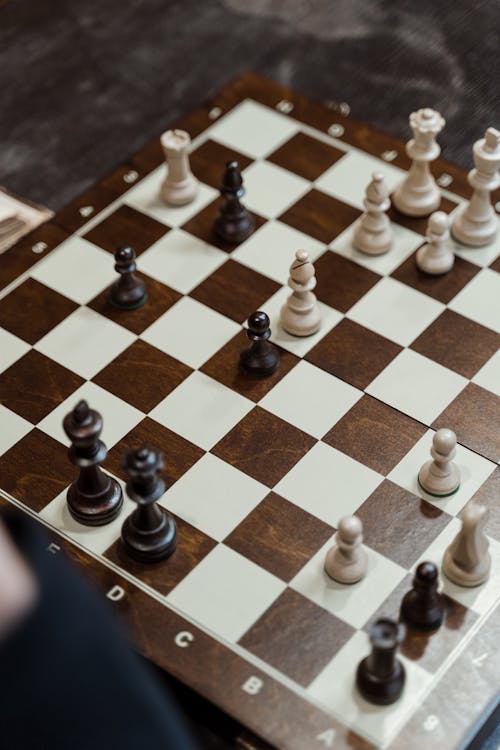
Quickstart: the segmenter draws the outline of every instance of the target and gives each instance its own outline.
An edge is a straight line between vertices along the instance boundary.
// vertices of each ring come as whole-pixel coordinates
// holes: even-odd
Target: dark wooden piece
[[[413,581],[413,588],[404,596],[401,606],[401,618],[407,625],[420,630],[434,630],[442,624],[445,610],[443,597],[438,592],[438,582],[439,578],[437,566],[431,562],[423,562],[417,567]]]
[[[121,309],[128,310],[133,310],[142,306],[147,300],[147,295],[146,286],[143,280],[134,275],[136,270],[135,253],[131,247],[127,246],[117,249],[114,255],[115,263],[115,269],[120,275],[119,280],[110,288],[109,299],[110,303]]]
[[[142,447],[128,452],[125,458],[125,468],[128,478],[126,487],[128,496],[139,505],[125,521],[122,528],[122,541],[127,554],[134,559],[144,563],[161,561],[175,552],[177,541],[177,531],[174,519],[155,502],[165,493],[166,486],[159,474],[164,465],[162,453],[152,448]]]
[[[359,663],[356,675],[356,683],[359,691],[366,700],[377,705],[389,705],[398,700],[404,687],[405,679],[405,670],[402,663],[396,658],[396,650],[403,640],[405,631],[403,626],[387,618],[381,618],[374,623],[370,630],[370,639],[372,647],[372,652]]]
[[[63,427],[72,444],[68,452],[71,462],[80,468],[79,478],[69,487],[67,494],[68,509],[73,517],[82,524],[93,526],[103,525],[113,520],[120,512],[123,501],[121,488],[118,482],[103,471],[100,466],[106,458],[107,448],[99,438],[103,424],[101,415],[95,410],[90,409],[86,401],[81,400],[63,421]]]
[[[279,368],[279,353],[275,345],[268,341],[271,334],[269,317],[263,311],[256,311],[249,316],[248,321],[247,337],[252,341],[251,345],[243,350],[240,355],[240,362],[241,366],[247,374],[256,377],[264,377],[272,374]]]
[[[228,161],[221,186],[222,205],[214,227],[216,234],[221,237],[225,242],[238,243],[244,240],[254,231],[255,225],[252,215],[243,205],[240,200],[244,194],[243,180],[236,161]]]

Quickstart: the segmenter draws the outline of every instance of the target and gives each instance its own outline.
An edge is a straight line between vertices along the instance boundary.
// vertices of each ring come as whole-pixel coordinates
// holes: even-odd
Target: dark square
[[[496,467],[492,474],[488,478],[481,486],[472,499],[486,506],[489,510],[489,517],[487,525],[487,531],[488,535],[500,542],[500,505],[499,501],[500,495],[500,467]]]
[[[473,610],[469,609],[447,595],[443,595],[445,610],[445,619],[439,629],[431,632],[420,632],[407,625],[405,638],[401,646],[401,653],[410,660],[417,662],[419,666],[431,673],[435,673],[457,646],[477,620],[478,616]],[[398,620],[400,607],[403,597],[412,587],[412,576],[408,575],[391,593],[369,620],[364,629],[368,632],[370,625],[381,617],[390,617]]]
[[[353,628],[300,594],[287,588],[271,606],[241,638],[239,644],[306,688],[356,631]]]
[[[92,379],[96,383],[133,406],[146,413],[150,411],[192,372],[191,368],[140,339],[133,343]]]
[[[314,438],[285,421],[261,408],[256,406],[225,436],[215,446],[210,452],[271,488],[306,454],[316,442]]]
[[[369,384],[396,356],[402,350],[400,346],[348,319],[344,319],[335,327],[306,355],[305,359],[341,379],[361,389],[365,389]]]
[[[201,371],[235,391],[257,403],[262,398],[301,360],[290,352],[279,347],[280,359],[279,367],[273,375],[261,378],[251,378],[239,366],[239,360],[240,352],[250,344],[245,332],[242,330],[227,343],[200,368]]]
[[[500,254],[496,259],[496,260],[491,263],[490,266],[490,267],[492,270],[500,272]]]
[[[426,236],[429,217],[410,217],[400,213],[392,203],[387,213],[391,221],[404,227],[414,232]],[[439,210],[449,214],[457,207],[457,203],[442,196]]]
[[[389,406],[365,394],[334,426],[324,437],[323,441],[383,475],[387,475],[425,433],[426,429],[423,425]]]
[[[279,217],[281,221],[308,235],[313,237],[323,243],[328,244],[356,220],[361,215],[361,211],[338,200],[320,191],[313,189],[304,196]]]
[[[407,569],[413,565],[445,527],[451,519],[448,514],[390,481],[385,479],[366,500],[356,512],[363,524],[364,543],[368,546]]]
[[[85,234],[84,238],[103,249],[113,253],[119,248],[125,246],[132,246],[137,256],[146,250],[170,230],[167,226],[127,205],[123,204]]]
[[[221,185],[226,163],[230,161],[237,161],[241,172],[252,163],[252,159],[229,147],[209,139],[190,154],[190,164],[192,172],[200,181],[213,187],[219,189]]]
[[[221,203],[221,199],[217,198],[182,226],[183,230],[212,245],[228,253],[234,250],[239,245],[225,242],[215,234],[214,227],[215,220],[218,215]],[[253,212],[250,212],[254,218],[255,222],[255,231],[267,221]],[[242,201],[244,205],[244,197]]]
[[[0,384],[1,402],[10,409],[34,424],[40,421],[85,382],[81,377],[40,353],[31,349],[27,354],[18,360],[0,375]]]
[[[227,261],[190,293],[191,297],[239,323],[243,323],[251,313],[259,309],[262,304],[281,288],[278,283],[259,273],[229,258]]]
[[[345,155],[345,152],[304,133],[299,132],[283,145],[266,158],[281,167],[291,171],[310,181],[314,181],[322,175],[328,168]]]
[[[204,451],[193,444],[149,417],[146,417],[126,435],[110,450],[105,466],[114,474],[122,479],[126,478],[122,465],[125,454],[128,450],[142,446],[152,446],[163,452],[164,458],[164,467],[162,474],[168,488],[175,482],[204,455]]]
[[[0,457],[0,475],[2,479],[2,489],[33,510],[38,512],[63,491],[76,478],[77,472],[74,466],[70,462],[67,455],[67,447],[37,429],[34,429]]]
[[[133,560],[125,551],[119,538],[104,554],[104,556],[163,595],[167,595],[190,571],[194,569],[209,552],[218,544],[205,534],[179,518],[175,517],[177,528],[177,548],[171,556],[159,562],[146,564]]]
[[[481,325],[451,310],[447,309],[413,342],[410,348],[469,379],[471,379],[485,363],[500,348],[500,336],[492,330]]]
[[[274,493],[270,493],[232,532],[224,541],[225,544],[288,583],[327,540],[333,535],[334,531],[332,527]]]
[[[77,304],[32,278],[28,278],[0,301],[0,326],[32,345],[38,341],[77,308]]]
[[[144,305],[134,310],[123,310],[116,307],[109,302],[109,287],[96,296],[88,305],[100,314],[118,324],[139,335],[183,296],[157,280],[137,271],[136,276],[144,280],[147,288],[148,297]]]
[[[480,268],[456,255],[453,269],[448,274],[438,275],[426,274],[417,267],[414,253],[395,270],[390,276],[417,290],[446,304],[467,285],[472,278],[479,272]]]
[[[317,285],[315,292],[319,300],[340,311],[345,313],[358,301],[382,278],[377,274],[332,251],[326,251],[315,263]]]
[[[500,432],[498,428],[499,418],[499,400],[497,395],[473,383],[469,383],[437,418],[432,424],[432,428],[448,427],[456,433],[458,442],[495,462],[500,462]]]

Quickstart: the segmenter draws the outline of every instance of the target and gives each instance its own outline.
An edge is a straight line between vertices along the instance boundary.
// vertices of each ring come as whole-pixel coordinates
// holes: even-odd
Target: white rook
[[[199,182],[193,175],[190,168],[188,152],[188,148],[191,140],[189,135],[186,131],[176,129],[166,131],[161,137],[161,144],[167,164],[167,175],[161,187],[161,199],[169,205],[178,206],[184,205],[195,199],[199,189]]]

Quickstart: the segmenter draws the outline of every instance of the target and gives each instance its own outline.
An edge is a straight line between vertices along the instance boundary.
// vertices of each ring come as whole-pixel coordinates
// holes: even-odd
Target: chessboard
[[[91,577],[113,606],[124,615],[139,651],[279,750],[398,748],[464,748],[498,704],[500,601],[500,435],[499,422],[500,240],[477,250],[456,245],[454,270],[443,276],[428,276],[416,269],[415,252],[424,242],[427,219],[410,219],[390,209],[394,246],[387,254],[370,257],[352,249],[352,226],[363,211],[364,192],[374,170],[382,172],[392,191],[410,165],[403,143],[324,105],[251,74],[237,80],[206,105],[174,124],[192,135],[191,167],[201,184],[195,201],[181,208],[168,208],[158,197],[165,170],[159,137],[2,256],[0,267],[0,484],[2,505],[14,504],[43,524],[53,535],[46,554],[67,554]],[[76,471],[69,461],[62,419],[83,398],[103,415],[108,457],[104,468],[122,483],[125,450],[147,443],[163,450],[167,490],[160,502],[177,520],[178,548],[172,557],[149,566],[129,559],[120,544],[121,524],[134,505],[128,498],[118,519],[103,527],[80,526],[68,513],[65,497]],[[441,579],[447,612],[445,624],[432,635],[409,631],[400,651],[408,678],[402,697],[390,707],[365,703],[355,690],[355,667],[369,651],[368,628],[378,616],[396,617],[418,561],[441,562],[444,551],[460,527],[460,512],[472,497],[488,506],[492,574],[486,583],[470,590]],[[323,326],[311,337],[295,338],[281,330],[277,315],[288,294],[288,270],[298,248],[307,250],[315,266]],[[237,158],[247,188],[244,202],[255,218],[256,231],[237,247],[220,242],[213,233],[224,163]],[[366,578],[351,587],[331,581],[322,569],[340,517],[354,513],[362,520],[369,564]],[[462,483],[457,493],[441,499],[425,494],[416,479],[439,426],[455,430]],[[279,370],[269,378],[249,379],[237,368],[248,315],[259,308],[267,313],[281,357]],[[108,290],[116,278],[112,253],[121,245],[132,245],[149,297],[144,307],[126,312],[108,304]],[[466,171],[438,158],[431,168],[442,190],[441,210],[451,215],[471,195]]]

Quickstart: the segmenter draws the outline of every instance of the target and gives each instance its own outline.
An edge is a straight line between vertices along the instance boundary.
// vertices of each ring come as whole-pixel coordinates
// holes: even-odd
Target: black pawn
[[[73,517],[82,524],[93,526],[103,525],[113,520],[119,514],[123,501],[122,492],[119,483],[100,468],[107,455],[106,445],[100,440],[103,424],[101,415],[97,411],[90,409],[86,401],[81,400],[72,411],[64,418],[63,427],[71,443],[68,453],[71,462],[80,468],[79,478],[69,487],[67,494],[68,509]]]
[[[438,568],[433,562],[423,562],[417,567],[413,581],[413,588],[406,593],[402,601],[400,613],[403,620],[412,627],[419,630],[432,630],[437,628],[442,624],[444,616],[444,601],[442,595],[438,593]]]
[[[273,374],[278,368],[280,359],[278,350],[275,345],[268,341],[271,334],[269,318],[265,312],[258,311],[251,314],[248,319],[248,325],[247,336],[252,342],[250,346],[242,351],[240,355],[240,363],[245,372],[251,376],[262,377]]]
[[[233,244],[240,243],[254,231],[255,223],[253,216],[240,202],[245,192],[243,185],[243,180],[236,161],[226,162],[226,169],[224,174],[220,191],[223,201],[219,214],[214,224],[215,233],[226,242]]]
[[[145,285],[143,281],[135,276],[136,267],[134,250],[130,247],[121,247],[114,253],[115,264],[114,268],[120,275],[119,279],[111,288],[109,295],[109,301],[115,306],[121,309],[130,310],[135,309],[143,305],[147,299],[147,294]]]
[[[405,635],[405,629],[403,625],[388,618],[380,618],[370,628],[371,653],[361,661],[357,668],[356,679],[357,687],[363,698],[371,703],[379,705],[388,705],[394,703],[401,695],[405,681],[405,668],[396,656],[396,652]]]
[[[121,534],[123,544],[127,553],[136,560],[147,563],[159,561],[171,555],[176,550],[177,533],[175,521],[156,501],[164,494],[166,488],[160,472],[164,464],[161,452],[151,448],[142,447],[128,452],[125,457],[124,466],[128,479],[126,486],[127,494],[138,506],[124,522]]]

